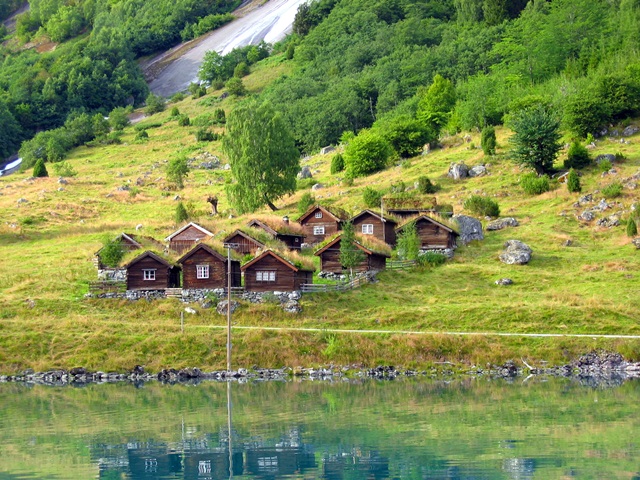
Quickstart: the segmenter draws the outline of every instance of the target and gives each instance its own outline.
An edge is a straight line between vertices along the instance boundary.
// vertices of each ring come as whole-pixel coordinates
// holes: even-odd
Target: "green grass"
[[[0,178],[0,241],[3,257],[0,267],[0,371],[84,365],[95,368],[125,368],[144,361],[155,367],[196,365],[215,368],[224,366],[222,333],[201,329],[224,321],[211,311],[188,318],[186,334],[179,334],[179,318],[183,305],[171,300],[150,303],[83,299],[88,283],[96,278],[91,259],[106,237],[144,225],[139,233],[161,240],[174,230],[175,195],[179,195],[192,217],[221,238],[247,222],[251,216],[234,217],[223,188],[231,173],[225,170],[191,170],[182,191],[172,190],[165,177],[165,165],[176,154],[194,156],[204,150],[225,160],[219,141],[195,143],[193,127],[179,127],[166,110],[143,121],[159,127],[148,129],[149,141],[135,143],[136,127],[125,128],[122,145],[76,148],[66,160],[79,174],[60,186],[56,177],[29,180],[29,172]],[[438,268],[382,272],[379,283],[340,295],[316,294],[303,298],[304,313],[294,317],[271,305],[245,305],[233,316],[237,325],[254,325],[435,331],[610,334],[640,334],[638,303],[640,296],[640,257],[624,233],[624,226],[604,229],[578,221],[575,216],[587,208],[573,206],[580,194],[570,194],[562,184],[531,198],[518,185],[524,171],[507,158],[508,130],[497,128],[498,154],[489,158],[455,138],[444,140],[445,148],[411,159],[409,166],[393,166],[372,176],[356,179],[352,187],[344,187],[341,174],[330,175],[331,155],[316,155],[303,161],[326,188],[313,192],[317,199],[355,214],[363,208],[362,191],[366,186],[384,190],[401,180],[410,185],[425,175],[442,187],[435,195],[439,204],[452,204],[456,213],[466,213],[462,205],[471,195],[484,195],[499,202],[501,215],[517,217],[521,227],[486,233],[486,239],[458,249],[454,260]],[[473,362],[484,357],[498,361],[522,356],[562,360],[565,351],[577,354],[596,346],[616,349],[638,359],[640,342],[581,339],[530,340],[514,339],[339,335],[330,348],[314,334],[240,332],[237,348],[242,364],[272,366],[327,362],[380,362],[414,365],[447,357]],[[582,170],[583,194],[599,191],[638,172],[640,164],[639,140],[632,136],[630,145],[601,140],[592,154],[619,152],[627,159],[615,165],[619,173],[602,178],[596,166]],[[255,94],[276,77],[288,71],[288,63],[275,58],[255,67],[244,83]],[[535,251],[529,266],[507,266],[497,260],[504,241],[514,238],[528,243]],[[488,164],[489,176],[456,181],[445,177],[450,163],[464,160],[467,165]],[[228,98],[211,107],[200,106],[203,99],[177,101],[180,112],[194,118],[216,108],[232,109],[236,100]],[[297,218],[297,201],[310,189],[306,187],[276,202],[281,209],[276,215]],[[623,187],[615,208],[599,215],[623,212],[623,219],[638,198],[638,191]],[[219,217],[210,217],[206,198],[214,193],[219,199]],[[515,281],[511,287],[496,287],[494,281],[507,276]],[[135,196],[117,189],[125,184],[138,189]],[[474,144],[479,144],[479,134],[472,134]]]

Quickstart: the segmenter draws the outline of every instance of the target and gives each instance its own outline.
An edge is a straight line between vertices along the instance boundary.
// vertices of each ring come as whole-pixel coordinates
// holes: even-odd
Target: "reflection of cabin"
[[[322,478],[335,480],[347,478],[364,478],[373,480],[389,478],[389,459],[375,452],[355,451],[340,452],[336,455],[327,455],[322,459],[323,471]],[[441,476],[428,478],[461,478],[457,477]]]
[[[179,287],[180,278],[179,273],[180,269],[171,265],[165,260],[153,252],[146,251],[135,258],[124,267],[127,271],[127,290],[160,290],[168,288],[175,288]]]
[[[229,452],[209,452],[185,453],[184,460],[184,479],[214,479],[229,478],[230,473],[229,468]],[[243,452],[241,451],[232,452],[232,459],[233,465],[232,472],[234,476],[242,476],[244,467]]]
[[[282,478],[285,476],[298,476],[307,470],[315,468],[317,466],[314,454],[301,447],[281,447],[277,448],[269,447],[250,449],[246,451],[247,463],[247,471],[253,476],[257,476],[260,478]]]
[[[182,473],[181,456],[179,453],[168,453],[165,445],[158,445],[144,448],[134,449],[129,449],[128,453],[129,467],[132,479],[139,479],[176,478],[176,474]]]
[[[314,205],[307,210],[307,212],[298,219],[298,223],[302,226],[305,236],[306,243],[315,244],[323,241],[338,232],[342,228],[342,224],[348,217],[345,213],[336,209],[332,211],[327,208],[320,205]]]
[[[205,289],[226,288],[228,284],[228,259],[216,251],[208,245],[200,243],[180,258],[177,262],[182,265],[183,277],[183,288],[188,289]],[[236,260],[231,260],[231,287],[237,287],[241,286],[241,281],[240,262]]]
[[[396,220],[387,216],[383,216],[370,210],[364,210],[351,219],[356,233],[363,235],[371,235],[393,247],[396,242],[396,238],[395,227],[398,225]]]
[[[239,229],[224,238],[223,243],[226,244],[233,244],[232,249],[241,254],[253,254],[260,248],[265,248],[265,245]]]
[[[189,250],[197,243],[212,237],[213,233],[202,227],[192,222],[186,225],[185,225],[167,237],[165,238],[165,242],[169,242],[169,248],[174,251],[181,254]]]
[[[456,244],[456,240],[459,234],[450,227],[426,215],[422,215],[417,218],[406,223],[396,229],[396,232],[399,236],[411,222],[415,222],[416,230],[417,234],[420,239],[421,249],[436,249],[455,248]]]
[[[341,237],[340,235],[313,254],[320,257],[320,270],[326,272],[337,273],[341,273],[345,270],[340,261]],[[390,257],[388,253],[380,251],[375,251],[371,248],[369,248],[356,241],[353,247],[362,251],[364,255],[362,262],[353,268],[353,272],[360,272],[372,270],[381,270],[386,268],[386,259]]]
[[[264,251],[264,253],[242,266],[241,270],[244,272],[245,284],[245,290],[250,291],[289,291],[300,290],[302,284],[311,284],[313,281],[313,270],[307,267],[301,266],[297,266],[270,250]]]
[[[253,219],[246,225],[249,227],[255,228],[263,230],[273,237],[283,242],[290,250],[300,249],[304,239],[304,234],[299,225],[290,223],[288,217],[283,217],[283,219],[263,220]]]

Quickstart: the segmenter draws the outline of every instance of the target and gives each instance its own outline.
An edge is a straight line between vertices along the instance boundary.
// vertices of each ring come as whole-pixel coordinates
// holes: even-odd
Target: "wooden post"
[[[181,311],[181,333],[184,333],[184,311]]]
[[[232,282],[231,263],[231,259],[230,255],[231,245],[227,243],[227,266],[228,270],[227,307],[227,372],[231,372],[231,288]],[[229,431],[229,436],[231,433]]]

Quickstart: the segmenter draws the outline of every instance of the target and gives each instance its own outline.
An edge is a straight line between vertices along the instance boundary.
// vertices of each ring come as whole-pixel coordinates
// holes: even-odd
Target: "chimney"
[[[287,216],[283,216],[282,220],[285,225],[288,225],[289,223],[289,217]]]

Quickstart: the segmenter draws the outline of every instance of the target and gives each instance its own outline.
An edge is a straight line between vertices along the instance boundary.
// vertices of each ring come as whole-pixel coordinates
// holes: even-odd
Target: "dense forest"
[[[32,137],[36,132],[59,127],[71,116],[82,114],[106,114],[116,107],[143,103],[149,91],[135,58],[171,47],[182,40],[203,32],[207,27],[214,28],[232,18],[228,13],[239,5],[239,0],[117,0],[30,0],[30,10],[18,17],[14,38],[0,46],[0,123],[4,126],[0,133],[0,157],[14,153],[22,140]],[[38,43],[61,42],[54,48],[39,54],[36,48],[25,48],[34,38]],[[1,0],[0,13],[5,18],[20,5],[14,1]]]

